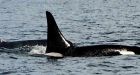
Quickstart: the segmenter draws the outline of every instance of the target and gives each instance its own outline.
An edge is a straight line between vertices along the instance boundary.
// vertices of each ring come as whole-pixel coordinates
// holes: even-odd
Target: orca
[[[46,55],[49,57],[62,57],[62,58],[67,56],[78,57],[85,57],[102,56],[113,56],[117,55],[132,54],[132,55],[135,54],[140,54],[140,47],[135,46],[119,45],[99,45],[83,46],[76,46],[71,42],[65,38],[59,29],[55,20],[52,14],[48,11],[46,11],[47,24],[48,28],[47,31],[48,29],[47,36],[47,44]]]
[[[42,39],[40,40],[29,40],[15,41],[10,42],[6,41],[1,41],[0,44],[0,48],[5,48],[10,49],[17,48],[25,46],[32,46],[39,45],[46,46],[47,44],[47,39]]]
[[[122,55],[129,54],[133,55],[136,54],[140,54],[140,47],[136,46],[119,45],[108,45],[108,44],[106,45],[102,44],[104,45],[99,45],[83,46],[78,46],[73,43],[65,38],[59,29],[57,24],[52,14],[48,11],[46,11],[47,27],[47,39],[35,40],[30,40],[14,41],[10,42],[4,41],[0,39],[0,48],[9,48],[9,49],[25,46],[32,46],[39,45],[46,46],[46,54],[44,54],[51,58],[62,58],[67,56],[76,57],[86,57],[103,56],[111,56]]]

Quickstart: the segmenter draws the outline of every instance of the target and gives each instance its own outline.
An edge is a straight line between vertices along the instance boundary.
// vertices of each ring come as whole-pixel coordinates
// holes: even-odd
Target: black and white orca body
[[[48,29],[47,39],[37,40],[31,40],[17,41],[9,42],[0,40],[0,48],[14,48],[24,46],[31,46],[40,45],[47,46],[46,52],[45,56],[46,55],[50,57],[54,57],[59,58],[59,57],[61,58],[67,56],[79,57],[83,57],[86,56],[84,57],[100,56],[112,56],[125,54],[129,54],[133,55],[136,54],[140,54],[140,47],[133,46],[117,45],[101,45],[85,46],[76,46],[71,42],[66,39],[61,32],[58,27],[53,16],[50,12],[46,11],[47,23],[48,27],[47,31]]]
[[[69,41],[65,39],[65,38],[60,31],[56,23],[54,18],[50,12],[46,11],[47,19],[48,31],[48,33],[47,37],[48,37],[47,41],[48,39],[47,44],[47,49],[46,51],[47,55],[51,57],[52,56],[56,57],[58,56],[54,55],[55,53],[61,55],[61,57],[68,56],[78,57],[87,56],[112,56],[116,55],[129,54],[140,54],[140,47],[133,46],[117,45],[101,45],[85,46],[75,46]]]

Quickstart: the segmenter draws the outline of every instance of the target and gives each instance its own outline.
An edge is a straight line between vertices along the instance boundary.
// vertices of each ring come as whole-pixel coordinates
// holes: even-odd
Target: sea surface
[[[49,11],[53,14],[60,29],[65,37],[66,38],[77,45],[82,46],[88,45],[103,44],[115,44],[119,45],[140,46],[140,0],[0,0],[0,38],[9,41],[30,40],[43,39],[47,39],[47,24],[45,11]],[[67,57],[62,59],[54,60],[47,59],[46,55],[41,57],[30,56],[30,54],[25,52],[21,52],[15,53],[16,49],[12,49],[10,53],[8,52],[0,52],[0,75],[140,75],[140,55],[128,55],[114,56],[92,57]],[[41,46],[37,46],[32,48],[31,51],[35,49],[39,51],[40,50],[45,50],[45,48]]]

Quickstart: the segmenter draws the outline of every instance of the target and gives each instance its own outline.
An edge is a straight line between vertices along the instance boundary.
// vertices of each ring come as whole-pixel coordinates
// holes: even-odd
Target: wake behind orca
[[[119,45],[99,45],[83,46],[76,46],[71,42],[65,38],[59,29],[52,14],[50,12],[46,11],[47,25],[48,27],[47,31],[48,29],[47,35],[47,39],[35,40],[26,40],[20,41],[6,42],[1,41],[0,44],[0,48],[14,48],[29,45],[27,46],[31,46],[40,45],[47,46],[46,50],[46,54],[44,55],[47,55],[49,57],[61,58],[66,56],[79,57],[85,57],[102,56],[112,56],[126,54],[140,54],[140,47],[133,46]]]

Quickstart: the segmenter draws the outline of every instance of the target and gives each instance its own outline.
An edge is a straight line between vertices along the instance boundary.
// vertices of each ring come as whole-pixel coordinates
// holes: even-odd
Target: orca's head
[[[62,56],[66,54],[71,47],[73,47],[73,45],[70,41],[66,40],[62,33],[60,31],[57,25],[53,16],[50,12],[46,11],[47,23],[48,28],[47,37],[47,45],[46,54],[49,56],[57,56],[55,55],[50,55],[53,54],[57,54],[60,53],[58,54]]]

